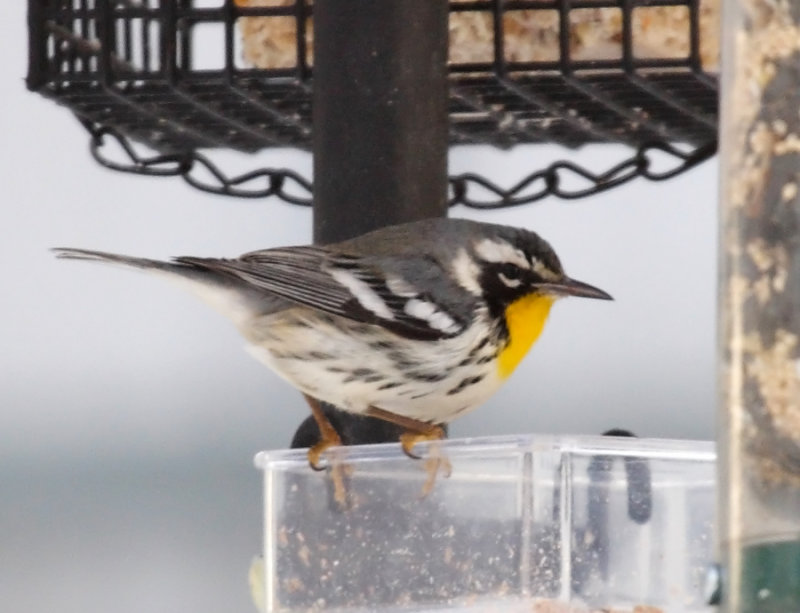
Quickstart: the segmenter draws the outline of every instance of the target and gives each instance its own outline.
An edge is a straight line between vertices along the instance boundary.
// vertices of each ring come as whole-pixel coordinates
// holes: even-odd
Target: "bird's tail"
[[[162,276],[192,292],[212,307],[233,320],[236,325],[245,324],[253,314],[265,313],[275,310],[283,304],[281,300],[247,286],[243,281],[204,264],[201,258],[194,261],[184,261],[180,258],[172,261],[163,261],[122,255],[98,251],[68,248],[55,248],[51,250],[61,259],[109,263],[139,269]]]
[[[147,270],[156,270],[178,274],[185,273],[189,267],[175,263],[122,255],[99,251],[69,248],[53,248],[52,250],[58,258],[76,260],[112,263]]]

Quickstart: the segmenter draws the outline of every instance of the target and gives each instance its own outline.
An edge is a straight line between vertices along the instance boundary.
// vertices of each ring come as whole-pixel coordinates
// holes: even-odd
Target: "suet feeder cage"
[[[667,178],[713,155],[716,141],[719,0],[549,0],[485,1],[451,1],[443,12],[447,129],[445,145],[478,144],[509,148],[519,144],[556,143],[572,149],[588,143],[624,143],[634,148],[634,155],[602,173],[592,173],[573,164],[536,168],[528,180],[530,190],[511,192],[478,175],[452,181],[449,204],[495,205],[516,204],[554,193],[568,198],[587,195],[635,177]],[[213,161],[197,152],[218,148],[250,152],[273,147],[313,148],[312,98],[317,78],[314,54],[317,6],[309,0],[30,0],[30,51],[28,87],[68,107],[92,132],[95,157],[111,166],[151,174],[185,174],[196,164],[213,167]],[[243,181],[230,182],[221,172],[214,183],[192,182],[211,191],[246,196],[287,195],[287,200],[310,204],[311,183],[288,172],[254,168]],[[424,32],[414,28],[414,21],[431,19],[412,6],[397,15],[404,23],[369,27],[362,17],[366,10],[343,6],[334,9],[344,30],[337,36],[352,47],[382,28],[425,47]],[[154,154],[120,162],[104,158],[101,143],[113,137],[146,145]],[[558,189],[557,171],[577,173],[596,185],[575,194]],[[668,152],[675,160],[668,173],[651,171],[646,154],[654,149]],[[468,189],[484,183],[493,186],[496,198],[482,201],[469,197]],[[276,184],[286,180],[294,181],[301,195],[290,196]],[[344,66],[345,57],[323,59]],[[351,88],[339,72],[341,90]],[[373,76],[390,64],[385,57]],[[206,48],[219,49],[219,55],[204,53]]]

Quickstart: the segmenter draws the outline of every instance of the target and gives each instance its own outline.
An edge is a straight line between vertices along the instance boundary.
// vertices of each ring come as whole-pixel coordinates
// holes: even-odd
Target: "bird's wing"
[[[356,321],[379,325],[407,338],[433,340],[455,336],[463,331],[466,322],[433,301],[428,293],[421,291],[398,273],[388,271],[377,259],[333,252],[320,247],[290,247],[251,252],[235,260],[186,257],[176,258],[176,262],[206,269],[216,273],[233,276],[252,288],[262,290],[301,305]]]

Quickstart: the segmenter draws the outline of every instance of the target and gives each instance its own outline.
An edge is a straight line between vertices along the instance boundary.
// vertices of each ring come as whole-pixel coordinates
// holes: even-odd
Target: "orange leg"
[[[406,417],[375,407],[370,407],[365,414],[395,424],[407,430],[400,436],[401,447],[406,455],[413,459],[421,459],[413,451],[414,446],[419,442],[434,441],[442,440],[445,436],[445,431],[441,426]],[[445,477],[450,477],[452,468],[448,459],[442,455],[438,447],[431,447],[431,456],[425,460],[425,467],[428,474],[428,478],[422,489],[423,497],[432,491],[438,472],[442,471]]]
[[[420,459],[419,456],[413,453],[413,448],[417,443],[426,441],[439,440],[443,439],[445,435],[444,430],[441,426],[421,421],[403,416],[375,407],[370,407],[365,414],[369,416],[375,417],[394,424],[406,429],[400,438],[402,449],[408,456],[414,459]]]
[[[308,452],[308,460],[312,469],[317,471],[324,470],[324,466],[321,466],[320,461],[322,453],[331,447],[341,446],[342,442],[340,437],[331,423],[325,415],[318,400],[304,393],[304,397],[309,406],[320,431],[320,441],[310,448]]]
[[[303,395],[309,406],[320,431],[320,441],[310,448],[307,455],[309,464],[312,469],[318,471],[326,469],[320,463],[321,456],[328,448],[342,446],[342,440],[331,423],[325,415],[318,400],[305,394]],[[347,469],[343,463],[334,463],[331,467],[331,477],[334,489],[334,499],[340,504],[343,509],[349,507],[348,496],[348,489],[346,485]]]

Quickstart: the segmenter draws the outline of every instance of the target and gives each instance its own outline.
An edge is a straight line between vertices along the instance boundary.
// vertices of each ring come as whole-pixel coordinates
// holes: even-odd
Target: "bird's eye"
[[[519,267],[513,264],[508,263],[500,266],[498,274],[499,279],[507,286],[514,289],[522,284],[521,277],[522,272]]]
[[[513,280],[521,278],[521,272],[520,268],[516,265],[511,263],[505,263],[500,268],[500,272],[505,278]]]

